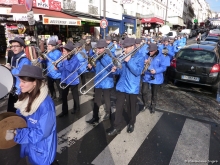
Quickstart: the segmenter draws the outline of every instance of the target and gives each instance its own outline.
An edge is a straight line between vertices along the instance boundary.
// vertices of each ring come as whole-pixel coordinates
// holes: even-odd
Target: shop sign
[[[14,16],[13,14],[13,19],[16,21],[28,21],[27,16],[26,14],[15,14]]]
[[[61,11],[61,0],[33,0],[33,7],[48,9],[52,10]],[[25,1],[27,0],[19,0],[20,4],[24,4],[25,6]]]
[[[0,4],[19,4],[18,1],[19,0],[0,0]]]
[[[49,0],[36,0],[36,7],[42,8],[49,9]]]
[[[67,19],[61,18],[47,17],[43,17],[43,24],[47,24],[60,25],[70,25],[81,26],[81,20]]]

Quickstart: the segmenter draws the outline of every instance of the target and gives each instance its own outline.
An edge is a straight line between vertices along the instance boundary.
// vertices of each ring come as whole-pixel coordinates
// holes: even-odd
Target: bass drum
[[[1,100],[8,96],[8,95],[12,90],[14,86],[14,78],[9,69],[6,67],[2,65],[0,65],[0,92],[1,90],[0,95],[0,100]]]

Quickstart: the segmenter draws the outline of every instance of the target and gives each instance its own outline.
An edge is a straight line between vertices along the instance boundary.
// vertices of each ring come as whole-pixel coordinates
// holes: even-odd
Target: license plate
[[[183,75],[180,77],[185,80],[197,81],[197,82],[201,79],[199,77],[195,77]]]

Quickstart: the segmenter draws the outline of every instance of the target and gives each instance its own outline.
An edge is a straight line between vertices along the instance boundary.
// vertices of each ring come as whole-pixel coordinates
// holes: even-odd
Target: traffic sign
[[[31,11],[32,10],[33,0],[25,0],[25,5],[27,12]]]
[[[108,25],[108,21],[106,19],[102,19],[100,22],[100,27],[105,29]]]

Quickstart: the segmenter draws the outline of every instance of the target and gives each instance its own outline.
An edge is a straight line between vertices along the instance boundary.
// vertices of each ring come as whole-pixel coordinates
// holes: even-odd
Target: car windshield
[[[205,41],[209,41],[218,42],[219,40],[215,38],[206,38]]]
[[[207,51],[205,50],[189,49],[184,49],[180,50],[177,56],[177,59],[181,59],[193,62],[208,63],[215,63],[217,60],[215,55],[214,52]]]

